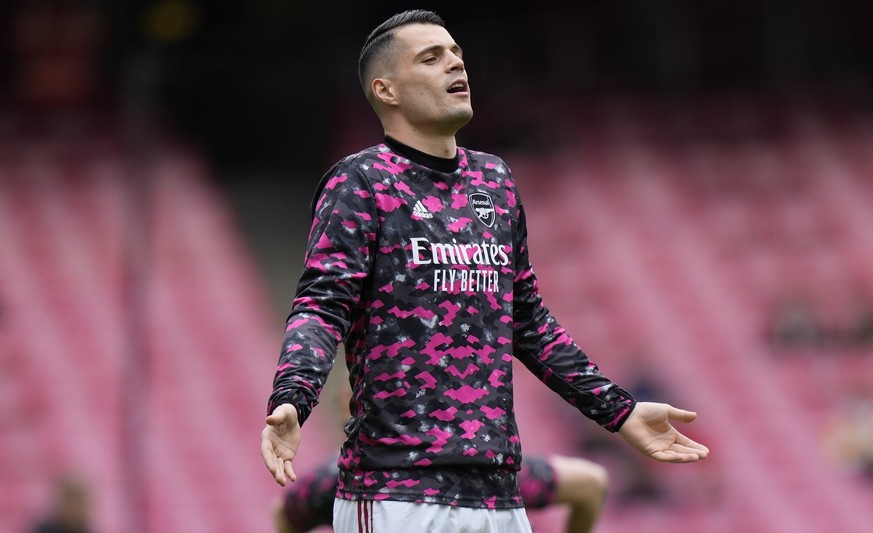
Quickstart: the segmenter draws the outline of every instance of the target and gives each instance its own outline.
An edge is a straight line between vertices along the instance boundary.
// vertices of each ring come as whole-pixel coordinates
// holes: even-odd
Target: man
[[[608,474],[605,468],[586,459],[554,455],[550,457],[526,456],[518,474],[520,494],[527,509],[543,509],[555,505],[565,505],[568,509],[564,532],[569,533],[590,533],[600,514],[605,500],[608,484]],[[336,459],[332,458],[297,480],[278,500],[274,508],[274,521],[278,533],[304,533],[322,526],[332,525],[334,499],[337,487],[338,469]]]
[[[326,174],[317,193],[304,269],[288,322],[261,440],[262,459],[280,486],[295,478],[292,463],[301,440],[301,429],[315,404],[342,340],[353,397],[341,457],[333,528],[340,533],[360,531],[405,532],[413,522],[417,531],[531,532],[517,485],[521,451],[513,410],[511,357],[515,357],[549,387],[608,431],[619,432],[630,445],[658,461],[689,462],[707,457],[708,449],[676,431],[670,420],[691,422],[697,414],[664,404],[638,402],[604,376],[544,307],[529,259],[525,215],[510,171],[499,157],[458,147],[454,136],[472,117],[470,89],[461,50],[435,13],[417,10],[397,14],[373,30],[360,53],[359,74],[366,95],[385,129],[385,142],[343,159]]]

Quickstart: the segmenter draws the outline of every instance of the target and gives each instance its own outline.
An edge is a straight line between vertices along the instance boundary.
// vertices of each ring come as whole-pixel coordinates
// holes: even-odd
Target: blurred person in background
[[[602,511],[608,488],[608,473],[604,467],[586,459],[559,455],[553,455],[548,457],[531,456],[525,457],[518,475],[519,489],[526,509],[538,510],[556,506],[566,506],[568,510],[564,532],[569,533],[590,533]],[[336,459],[332,458],[299,479],[287,489],[274,505],[274,519],[278,533],[301,533],[332,524],[334,499],[336,494],[339,471]]]
[[[607,470],[597,463],[581,458],[553,455],[548,457],[526,456],[519,472],[519,489],[526,509],[545,509],[552,506],[566,506],[568,510],[565,526],[566,533],[588,533],[592,530],[601,513],[607,493],[609,478]],[[289,486],[274,504],[274,520],[278,533],[301,533],[332,524],[334,499],[336,494],[339,471],[337,457],[331,456],[321,464]],[[347,407],[351,399],[351,391],[342,382],[347,380],[349,375],[339,366],[334,370],[340,377],[335,385],[337,414],[342,419],[348,418]]]
[[[870,391],[870,385],[866,384],[860,387],[850,389],[845,393],[845,397],[827,425],[824,436],[824,443],[825,449],[830,456],[839,466],[848,470],[873,483],[873,395]]]
[[[671,421],[691,422],[697,414],[660,403],[639,402],[601,373],[543,305],[529,257],[525,216],[511,173],[499,157],[458,147],[454,134],[472,118],[470,90],[462,52],[435,13],[416,10],[395,15],[376,28],[366,40],[359,59],[359,76],[366,94],[384,128],[384,142],[341,160],[324,177],[317,192],[305,264],[286,331],[261,440],[262,459],[279,485],[296,480],[292,464],[302,437],[301,428],[316,404],[341,341],[345,341],[345,358],[352,390],[352,410],[341,451],[333,527],[339,533],[361,531],[406,532],[412,522],[422,531],[531,532],[519,491],[518,474],[522,458],[512,399],[512,356],[569,403],[610,432],[619,432],[628,444],[657,461],[684,463],[706,458],[709,449],[677,431]]]
[[[67,475],[58,481],[55,490],[53,506],[49,513],[32,528],[31,533],[91,533],[92,529],[89,524],[90,516],[90,498],[86,487],[83,482]]]

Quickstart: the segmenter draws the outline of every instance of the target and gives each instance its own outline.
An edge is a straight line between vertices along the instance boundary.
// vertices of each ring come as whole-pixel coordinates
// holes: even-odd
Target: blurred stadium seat
[[[853,119],[827,107],[815,109],[750,98],[731,101],[738,123],[718,128],[706,106],[626,102],[587,115],[573,143],[542,157],[523,151],[505,156],[519,181],[529,216],[532,252],[546,300],[562,322],[607,374],[624,383],[639,362],[650,368],[671,402],[699,411],[700,419],[686,430],[712,447],[712,459],[690,467],[653,467],[669,498],[656,505],[611,498],[599,529],[656,532],[678,527],[701,532],[863,531],[872,522],[869,484],[841,469],[827,457],[820,441],[848,386],[869,389],[873,368],[870,346],[811,348],[780,352],[768,343],[765,331],[779,296],[808,288],[812,305],[834,320],[850,320],[846,297],[873,289],[873,215],[868,207],[873,201],[873,120],[861,112]],[[95,522],[101,531],[125,531],[132,516],[140,517],[142,531],[268,531],[270,503],[278,491],[260,463],[256,443],[279,342],[261,279],[227,202],[210,182],[209,167],[193,152],[162,144],[146,170],[133,168],[118,143],[60,133],[31,137],[7,131],[0,152],[0,334],[2,341],[0,484],[0,530],[21,530],[46,502],[51,477],[66,471],[83,472],[95,493]],[[574,433],[568,438],[568,423],[551,394],[524,371],[517,372],[517,412],[527,453],[581,453]],[[302,472],[334,448],[335,417],[318,415],[311,420],[300,466]],[[561,510],[532,514],[533,523],[545,532],[557,529]],[[132,175],[146,176],[146,186],[133,186]],[[775,121],[778,126],[760,127],[755,120]]]
[[[183,148],[160,145],[147,169],[134,169],[119,146],[92,135],[77,137],[49,131],[38,136],[7,135],[0,143],[0,291],[3,377],[0,386],[3,402],[0,456],[0,531],[21,531],[48,506],[52,479],[70,471],[84,477],[93,493],[95,530],[160,532],[183,531],[268,531],[271,526],[270,505],[279,490],[262,465],[257,447],[282,331],[273,331],[264,287],[228,207],[210,181],[207,167],[198,156]],[[298,468],[305,472],[307,454],[320,461],[325,442],[316,420]]]
[[[716,115],[692,103],[638,102],[580,121],[583,141],[544,162],[529,153],[508,158],[522,189],[528,212],[532,253],[545,297],[552,310],[606,372],[620,383],[641,351],[648,352],[648,366],[671,396],[665,400],[699,411],[700,419],[686,429],[713,449],[711,460],[686,469],[656,469],[665,485],[676,485],[671,506],[623,504],[617,494],[622,482],[619,471],[600,530],[655,532],[682,527],[695,531],[864,531],[873,519],[868,505],[873,489],[869,481],[848,474],[826,456],[823,445],[825,429],[848,391],[873,387],[873,345],[778,350],[767,343],[765,332],[775,298],[810,286],[815,308],[840,323],[852,320],[847,292],[868,298],[873,274],[871,169],[873,132],[869,112],[858,112],[852,120],[837,106],[809,107],[750,95],[733,100]],[[560,437],[540,429],[542,405],[550,405],[552,393],[535,384],[519,392],[522,427],[538,426],[523,433],[527,450],[553,449]],[[586,101],[586,107],[610,109],[596,101]],[[536,406],[536,412],[525,413],[527,404]]]

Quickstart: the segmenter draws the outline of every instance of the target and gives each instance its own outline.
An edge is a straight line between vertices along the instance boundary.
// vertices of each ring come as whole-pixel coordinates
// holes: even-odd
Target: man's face
[[[471,104],[469,87],[461,50],[446,29],[438,25],[422,24],[411,24],[398,29],[396,35],[399,51],[393,70],[389,77],[393,82],[401,111],[409,123],[422,130],[453,134],[470,120],[473,114]]]

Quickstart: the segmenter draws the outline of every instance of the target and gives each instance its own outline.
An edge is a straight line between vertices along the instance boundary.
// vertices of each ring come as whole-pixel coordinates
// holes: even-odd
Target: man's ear
[[[372,81],[371,88],[375,99],[385,105],[393,106],[398,104],[393,84],[389,79],[383,78],[376,78]]]

